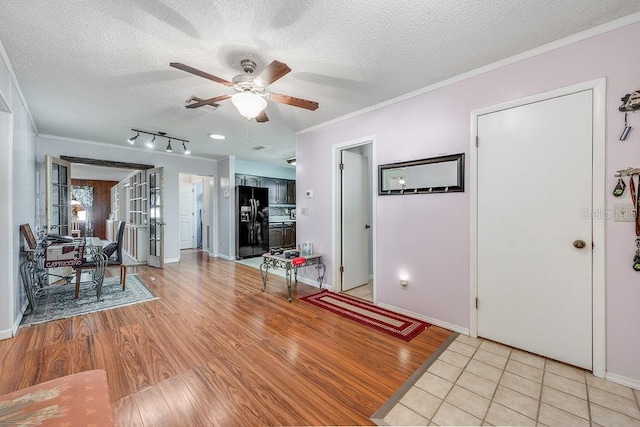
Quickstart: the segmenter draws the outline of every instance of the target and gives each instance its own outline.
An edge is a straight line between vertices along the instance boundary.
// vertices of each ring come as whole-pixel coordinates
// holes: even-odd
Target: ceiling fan
[[[230,98],[241,114],[248,119],[255,118],[257,122],[265,122],[269,120],[264,110],[267,104],[266,100],[311,110],[317,110],[319,103],[286,95],[279,94],[265,91],[267,87],[291,71],[286,64],[275,60],[261,72],[255,76],[256,63],[248,58],[241,61],[241,66],[244,72],[233,77],[231,82],[181,63],[171,62],[170,66],[210,80],[228,87],[232,87],[236,93],[221,95],[213,98],[205,99],[193,97],[189,100],[190,104],[186,105],[186,108],[196,108],[207,105],[217,107],[219,102]]]

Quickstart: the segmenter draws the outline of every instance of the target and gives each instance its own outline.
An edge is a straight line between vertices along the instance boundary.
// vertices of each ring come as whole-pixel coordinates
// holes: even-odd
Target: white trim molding
[[[606,380],[609,381],[638,390],[640,390],[640,380],[633,379],[620,375],[611,373],[607,373],[605,377]]]
[[[596,212],[605,212],[605,147],[606,137],[605,133],[606,113],[606,78],[601,78],[590,81],[479,109],[471,112],[470,147],[470,286],[469,291],[470,326],[469,330],[472,337],[478,337],[478,313],[475,303],[477,297],[478,275],[478,248],[477,173],[477,152],[476,141],[478,116],[583,91],[591,90],[593,94],[593,158],[592,163],[593,201],[592,209]],[[592,305],[593,316],[592,321],[592,367],[594,376],[604,379],[606,372],[606,361],[605,264],[605,220],[593,218],[593,236]]]
[[[469,329],[467,328],[427,316],[425,316],[387,304],[381,303],[377,304],[377,306],[384,308],[388,310],[424,321],[432,325],[444,328],[445,329],[465,335],[469,336]]]

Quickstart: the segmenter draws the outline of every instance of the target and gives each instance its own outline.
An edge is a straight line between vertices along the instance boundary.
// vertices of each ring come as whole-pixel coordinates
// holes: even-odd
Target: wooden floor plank
[[[304,296],[318,292],[317,288],[300,283],[293,289],[293,301],[289,304],[284,279],[272,274],[266,291],[261,291],[262,283],[258,270],[233,262],[210,257],[205,252],[182,250],[180,262],[156,269],[145,266],[129,267],[128,274],[136,274],[160,299],[20,329],[16,337],[0,342],[0,393],[6,393],[54,378],[89,369],[106,369],[117,425],[175,426],[194,425],[372,425],[369,418],[450,335],[450,331],[432,326],[409,342],[389,336],[300,300]],[[117,269],[110,269],[107,274],[118,275]]]
[[[143,422],[133,394],[111,403],[114,411],[114,423],[118,426],[142,426]]]

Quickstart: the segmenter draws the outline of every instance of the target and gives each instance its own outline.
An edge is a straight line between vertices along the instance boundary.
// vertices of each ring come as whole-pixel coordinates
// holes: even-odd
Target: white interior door
[[[193,248],[193,233],[192,229],[193,223],[193,214],[192,187],[191,183],[180,183],[179,196],[179,225],[180,245],[180,249]]]
[[[346,291],[367,283],[369,275],[369,232],[368,205],[369,178],[366,158],[359,154],[342,150],[342,162],[343,166],[342,175],[342,262],[343,269],[342,280],[342,291]]]
[[[164,201],[163,196],[163,168],[147,169],[147,180],[149,187],[148,198],[149,208],[148,214],[149,218],[149,250],[148,265],[153,267],[162,268],[164,256],[164,224],[163,205]]]
[[[587,369],[592,369],[592,225],[591,216],[593,192],[592,181],[593,114],[592,91],[588,90],[480,116],[477,122],[479,145],[477,152],[478,335],[493,340]],[[577,248],[579,241],[585,241],[585,247]]]
[[[57,234],[67,236],[71,236],[71,163],[48,155],[45,157],[46,167],[46,224],[48,233]]]

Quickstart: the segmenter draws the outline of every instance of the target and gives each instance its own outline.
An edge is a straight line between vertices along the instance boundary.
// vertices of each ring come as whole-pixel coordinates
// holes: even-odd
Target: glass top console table
[[[287,258],[281,255],[272,255],[266,252],[263,256],[263,261],[260,268],[263,284],[262,291],[265,291],[267,283],[269,269],[281,268],[285,270],[285,276],[288,292],[288,302],[292,301],[291,293],[292,277],[295,284],[297,284],[297,272],[299,268],[310,266],[315,266],[318,273],[317,279],[320,290],[322,288],[326,267],[322,260],[322,255],[318,254],[307,255],[303,257]],[[303,263],[294,263],[294,260],[301,260],[304,259]]]

